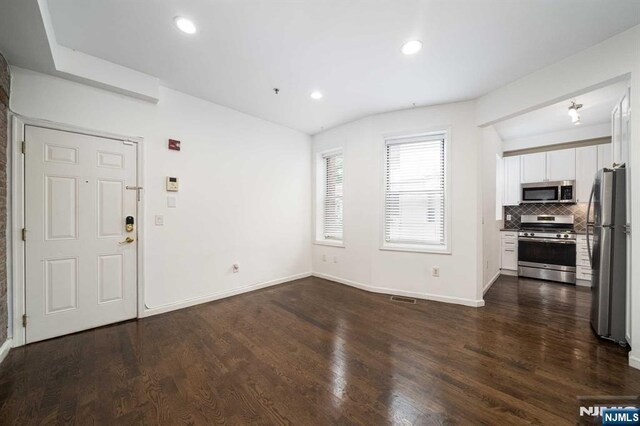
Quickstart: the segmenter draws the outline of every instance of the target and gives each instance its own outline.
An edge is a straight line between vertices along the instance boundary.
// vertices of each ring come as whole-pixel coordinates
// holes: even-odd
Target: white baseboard
[[[5,359],[9,352],[12,346],[12,339],[7,339],[0,347],[0,364]]]
[[[630,352],[629,355],[629,365],[637,369],[640,369],[640,354],[636,355],[634,352]]]
[[[501,269],[500,272],[500,274],[508,276],[518,276],[518,272],[515,270]]]
[[[442,302],[474,307],[480,307],[484,306],[484,300],[478,300],[439,295],[426,293],[412,292],[388,288],[372,286],[345,279],[329,275],[316,272],[311,273],[316,277],[325,279],[374,293],[403,296]]]
[[[143,314],[139,318],[151,316],[172,311],[225,298],[244,293],[275,285],[311,276],[311,272],[307,272],[277,279],[261,283],[240,287],[232,290],[217,293],[201,297],[194,298],[153,307],[146,306]]]
[[[576,279],[576,286],[587,287],[591,288],[591,282],[590,280],[586,280]]]
[[[501,271],[499,269],[496,274],[491,279],[483,288],[483,296],[487,292],[499,277],[501,275]]]

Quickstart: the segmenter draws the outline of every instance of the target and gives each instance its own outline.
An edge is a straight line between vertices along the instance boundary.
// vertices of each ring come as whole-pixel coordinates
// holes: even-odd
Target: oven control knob
[[[534,236],[535,234],[534,233],[530,233],[530,236]]]
[[[569,236],[570,235],[566,234],[565,233],[564,238],[568,238]]]
[[[556,234],[556,237],[559,238],[563,235],[560,234]]]

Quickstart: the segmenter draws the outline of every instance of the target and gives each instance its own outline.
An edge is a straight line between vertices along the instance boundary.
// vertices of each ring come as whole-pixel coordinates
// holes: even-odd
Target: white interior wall
[[[161,312],[239,292],[250,290],[258,286],[307,275],[311,272],[310,249],[310,137],[299,132],[162,87],[158,105],[23,69],[12,68],[11,108],[17,114],[123,135],[144,137],[145,209],[145,304],[148,308],[147,314]],[[167,208],[164,184],[167,175],[180,177],[177,208]],[[181,139],[183,149],[179,152],[167,150],[168,138]],[[155,214],[164,215],[164,226],[154,226]],[[234,262],[240,263],[240,272],[234,275],[231,268]]]
[[[614,81],[630,78],[631,94],[631,129],[640,129],[640,59],[640,26],[636,26],[628,30],[600,43],[494,91],[478,99],[477,124],[485,125],[545,106],[598,87],[602,87]],[[631,289],[631,324],[632,348],[629,359],[631,365],[640,368],[640,268],[632,266]],[[640,188],[640,172],[636,171],[640,164],[640,131],[631,131],[629,168],[632,193],[638,193],[637,188]],[[632,246],[632,265],[640,265],[640,232],[636,232],[640,224],[640,196],[632,196],[631,202]]]
[[[477,160],[480,148],[480,133],[474,122],[475,106],[474,101],[407,110],[376,115],[337,127],[314,136],[313,141],[314,156],[331,149],[342,148],[344,153],[344,248],[314,244],[313,249],[313,268],[314,274],[369,290],[478,306],[483,304],[479,279],[482,274],[478,265],[483,253],[478,249],[480,228],[480,186]],[[397,133],[442,130],[450,129],[452,221],[451,226],[451,254],[416,253],[380,250],[382,226],[383,187],[382,182],[383,171],[384,135]],[[440,266],[440,277],[432,277],[431,270],[433,266]]]
[[[482,146],[480,152],[480,172],[482,176],[482,244],[483,292],[487,291],[489,287],[498,276],[500,272],[501,261],[500,256],[500,231],[503,221],[496,219],[497,198],[503,195],[496,192],[497,166],[497,156],[502,156],[502,146],[503,142],[492,125],[482,129]]]
[[[640,52],[638,41],[640,37],[640,24],[613,37],[515,81],[478,98],[476,121],[481,127],[535,110],[608,85],[627,78],[640,65],[638,59]]]

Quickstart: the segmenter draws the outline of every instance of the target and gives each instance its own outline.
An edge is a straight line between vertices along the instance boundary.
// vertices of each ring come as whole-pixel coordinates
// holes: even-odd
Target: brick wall
[[[10,77],[7,62],[0,53],[0,345],[6,340],[7,336],[8,315],[7,298],[7,279],[6,256],[6,236],[7,214],[7,123],[7,111],[9,103],[10,83]]]

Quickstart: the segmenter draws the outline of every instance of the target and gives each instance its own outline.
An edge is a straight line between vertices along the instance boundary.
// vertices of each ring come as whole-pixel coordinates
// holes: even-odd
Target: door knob
[[[127,238],[123,241],[119,243],[120,245],[127,244],[134,242],[134,239],[130,237],[125,237]]]

